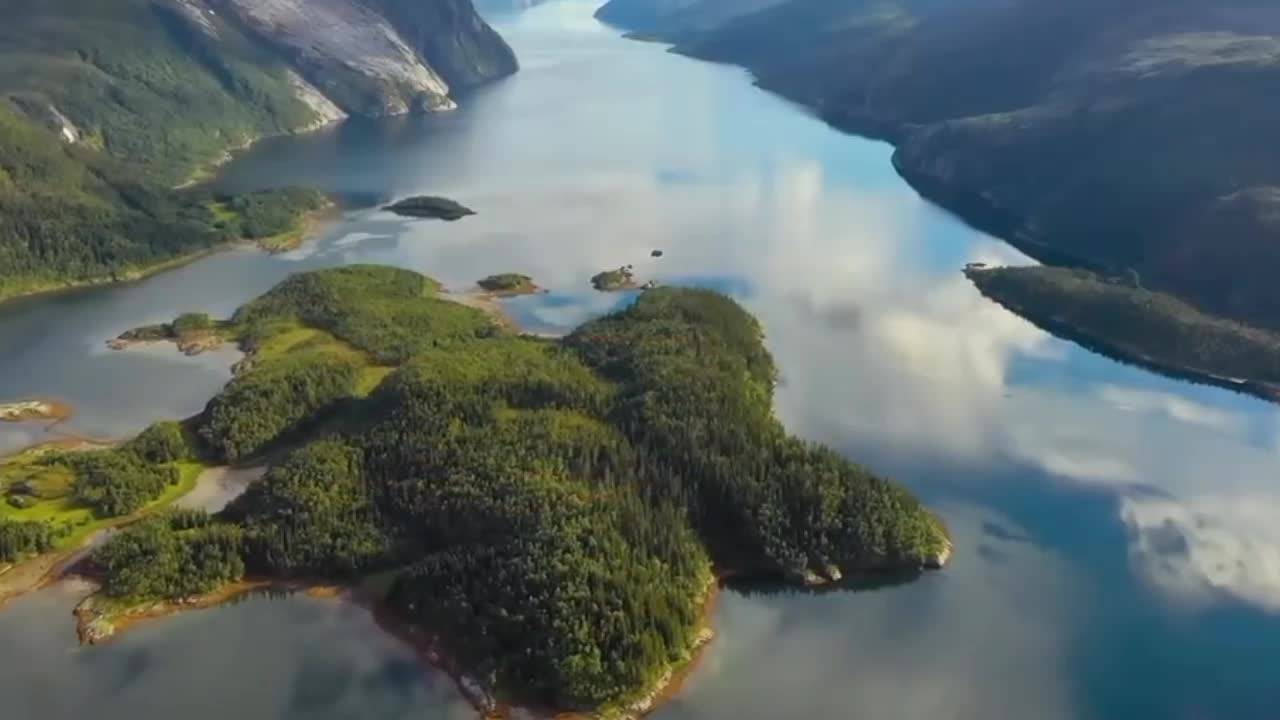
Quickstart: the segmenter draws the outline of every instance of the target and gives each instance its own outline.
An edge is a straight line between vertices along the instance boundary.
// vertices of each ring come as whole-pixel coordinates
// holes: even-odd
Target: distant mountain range
[[[1206,311],[1280,328],[1280,292],[1272,280],[1280,271],[1280,146],[1273,138],[1280,121],[1280,5],[1271,0],[764,0],[745,3],[722,0],[611,0],[598,15],[609,23],[671,40],[680,53],[749,67],[762,86],[809,105],[838,127],[896,142],[895,166],[922,192],[1043,260],[1094,267],[1112,273],[1134,271],[1145,286],[1181,295]]]

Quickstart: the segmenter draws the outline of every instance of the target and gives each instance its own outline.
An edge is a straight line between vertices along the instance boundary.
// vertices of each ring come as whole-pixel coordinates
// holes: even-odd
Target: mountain
[[[149,265],[217,243],[206,207],[168,189],[261,136],[309,130],[351,115],[375,116],[453,108],[451,93],[516,71],[513,51],[477,14],[467,0],[42,0],[0,0],[0,183],[0,297],[55,285],[126,276]]]
[[[678,52],[751,68],[762,86],[809,105],[838,127],[896,142],[895,166],[922,192],[1045,261],[1094,267],[1112,273],[1134,270],[1145,286],[1179,295],[1207,311],[1274,327],[1280,326],[1280,296],[1270,279],[1280,270],[1280,149],[1269,139],[1280,113],[1280,5],[1262,0],[839,0],[789,0],[764,10],[701,28],[677,17],[651,31],[677,42]],[[600,16],[615,19],[625,7],[661,7],[655,0],[612,0]],[[719,9],[722,0],[693,0],[693,8]]]
[[[0,0],[6,22],[0,30],[0,95],[30,119],[52,127],[69,142],[82,142],[167,179],[177,178],[235,146],[265,134],[304,130],[349,115],[382,115],[453,107],[450,92],[516,71],[516,61],[510,48],[479,18],[468,0],[118,0],[107,4],[79,0]]]
[[[748,15],[778,4],[784,0],[616,0],[601,7],[597,14],[599,19],[613,25],[644,33],[665,33],[675,35],[684,35],[714,29],[736,18]]]

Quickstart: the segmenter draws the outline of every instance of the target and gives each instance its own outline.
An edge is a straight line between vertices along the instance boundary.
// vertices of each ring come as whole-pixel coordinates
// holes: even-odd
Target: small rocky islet
[[[402,216],[417,218],[439,219],[451,222],[476,214],[473,210],[455,201],[445,197],[424,195],[409,197],[385,206],[384,209]]]
[[[17,402],[0,403],[0,422],[20,422],[64,419],[70,415],[70,409],[61,403],[45,400],[25,400]]]
[[[590,281],[594,289],[601,292],[614,292],[638,289],[652,289],[656,287],[656,283],[652,281],[641,284],[635,279],[634,266],[630,265],[625,265],[615,269],[602,271],[593,276]]]
[[[501,273],[488,276],[479,280],[477,284],[483,291],[497,297],[505,297],[521,295],[534,294],[542,291],[530,276],[518,273]]]

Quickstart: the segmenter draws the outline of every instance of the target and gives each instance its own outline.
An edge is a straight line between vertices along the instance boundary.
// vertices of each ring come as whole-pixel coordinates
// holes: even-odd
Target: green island
[[[477,282],[478,286],[483,290],[494,295],[505,296],[537,293],[539,289],[530,276],[516,273],[502,273],[488,276]]]
[[[790,436],[771,412],[776,372],[758,322],[728,297],[706,290],[663,288],[644,293],[629,308],[586,324],[559,341],[519,335],[480,310],[444,299],[439,284],[411,271],[375,266],[351,266],[294,275],[215,326],[250,355],[227,387],[183,427],[163,426],[115,452],[85,488],[84,501],[114,511],[136,506],[172,479],[166,466],[191,446],[205,463],[267,462],[266,475],[216,516],[184,511],[157,514],[120,532],[90,555],[89,570],[102,584],[86,620],[102,633],[163,602],[179,609],[239,583],[261,579],[379,587],[377,602],[404,624],[422,629],[486,711],[505,704],[618,718],[642,712],[706,637],[705,612],[718,576],[801,584],[834,583],[855,572],[916,572],[945,565],[952,549],[943,524],[906,491],[829,450]],[[117,508],[107,489],[125,463],[133,463]],[[38,529],[23,526],[11,532],[30,548],[43,546]]]
[[[404,199],[385,207],[384,209],[406,217],[439,219],[452,222],[477,213],[449,198],[433,196],[416,196]]]
[[[1280,334],[1206,313],[1174,296],[1142,288],[1136,275],[1112,279],[1087,270],[1042,266],[988,268],[970,265],[965,274],[984,295],[1048,331],[1099,352],[1173,376],[1221,386],[1273,400],[1280,400]]]
[[[591,285],[597,290],[603,292],[611,292],[638,288],[639,286],[635,280],[632,266],[623,266],[613,270],[605,270],[591,277]]]

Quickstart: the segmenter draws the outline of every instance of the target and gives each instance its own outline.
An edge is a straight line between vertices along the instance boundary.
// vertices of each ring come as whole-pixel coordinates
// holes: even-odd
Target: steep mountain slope
[[[119,0],[107,4],[72,0],[0,0],[0,11],[7,19],[0,31],[0,94],[33,119],[53,126],[69,140],[85,142],[123,160],[142,164],[152,174],[176,177],[259,135],[306,129],[351,114],[380,115],[451,107],[450,86],[465,87],[513,72],[517,66],[511,49],[478,17],[468,0],[308,0]]]
[[[898,142],[895,165],[922,191],[1045,260],[1137,271],[1145,285],[1179,294],[1207,310],[1262,324],[1280,327],[1280,295],[1269,280],[1280,268],[1280,150],[1269,139],[1280,113],[1280,6],[1259,0],[921,0],[791,0],[781,5],[695,33],[682,26],[665,30],[684,53],[751,67],[762,85],[812,106],[837,126]],[[698,0],[700,6],[715,7],[719,0]]]
[[[107,279],[207,246],[222,237],[198,201],[166,190],[233,149],[265,135],[304,131],[353,114],[380,115],[452,108],[451,91],[514,72],[517,63],[510,48],[476,13],[469,0],[40,0],[0,0],[0,153],[0,297],[55,284]]]

